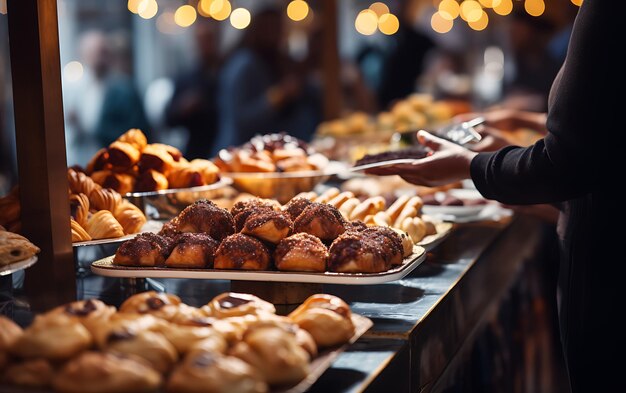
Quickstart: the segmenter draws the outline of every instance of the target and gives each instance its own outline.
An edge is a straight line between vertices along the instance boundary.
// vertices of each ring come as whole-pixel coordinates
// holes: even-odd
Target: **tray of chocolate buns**
[[[336,357],[366,332],[373,325],[370,319],[352,313],[350,307],[339,297],[323,294],[312,295],[287,316],[277,315],[274,305],[253,295],[232,292],[219,295],[200,308],[186,305],[177,296],[150,291],[135,295],[127,299],[118,310],[96,299],[81,300],[62,305],[37,316],[29,327],[23,329],[7,318],[0,316],[0,392],[62,393],[169,392],[230,391],[259,393],[270,392],[304,393],[331,366]]]
[[[408,233],[396,228],[366,223],[361,220],[348,220],[334,205],[298,196],[283,206],[274,200],[253,198],[236,203],[230,211],[220,208],[210,201],[200,200],[187,207],[176,217],[164,225],[158,234],[148,233],[142,234],[121,244],[115,255],[92,263],[91,270],[97,274],[113,277],[185,278],[285,282],[352,284],[374,284],[401,279],[418,266],[425,258],[425,249],[416,244]]]

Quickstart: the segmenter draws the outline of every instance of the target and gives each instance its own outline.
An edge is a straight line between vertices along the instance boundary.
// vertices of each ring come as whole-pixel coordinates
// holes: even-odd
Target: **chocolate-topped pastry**
[[[309,332],[316,342],[318,346],[323,347],[335,346],[349,341],[354,333],[354,326],[352,320],[350,307],[341,299],[333,295],[319,294],[311,296],[301,305],[289,315],[289,318],[297,324],[301,328]]]
[[[282,239],[290,235],[293,230],[293,222],[286,214],[280,211],[268,210],[262,210],[254,212],[248,216],[240,233],[246,234],[271,243],[276,244]]]
[[[161,385],[161,375],[142,359],[117,353],[106,353],[88,351],[71,360],[64,365],[54,380],[55,391],[66,393],[78,393],[133,392],[153,392]]]
[[[231,211],[232,216],[235,217],[241,213],[259,208],[263,209],[268,208],[272,210],[280,210],[281,206],[277,201],[270,199],[255,198],[251,198],[246,200],[237,202],[232,206]]]
[[[99,325],[107,322],[116,311],[115,307],[109,306],[97,299],[88,299],[86,300],[77,301],[56,307],[43,315],[46,316],[63,315],[75,319],[84,325],[84,326],[92,335]]]
[[[355,166],[365,165],[380,162],[401,159],[419,159],[427,157],[432,151],[428,148],[421,145],[417,145],[406,149],[394,151],[389,151],[377,154],[369,154],[356,161]]]
[[[301,197],[297,197],[290,200],[283,208],[283,209],[291,218],[294,222],[297,218],[307,207],[313,203],[311,200]]]
[[[147,232],[139,234],[134,238],[123,243],[116,252],[113,263],[117,265],[128,266],[163,266],[171,250],[172,242],[169,238]]]
[[[182,303],[179,297],[175,295],[162,293],[158,293],[154,291],[149,291],[134,295],[125,300],[120,307],[119,312],[124,313],[150,314],[161,319],[170,320],[175,317],[178,311],[178,306]]]
[[[195,268],[213,268],[213,263],[214,255],[219,245],[219,243],[207,234],[203,233],[184,233],[177,236],[174,240],[174,245],[171,253],[165,262],[166,267]]]
[[[306,377],[309,372],[309,362],[310,358],[308,352],[300,346],[294,334],[286,331],[278,326],[266,325],[257,325],[249,328],[241,341],[231,349],[231,354],[245,361],[256,369],[260,371],[266,382],[271,385],[292,386]]]
[[[144,331],[130,331],[126,334],[109,335],[104,351],[140,357],[145,360],[156,370],[162,373],[168,372],[178,359],[178,354],[175,347],[162,334],[155,332],[146,330]]]
[[[270,265],[270,255],[266,246],[260,241],[255,238],[242,234],[235,234],[228,237],[222,241],[216,252],[214,260],[214,269],[253,270],[267,270]]]
[[[179,232],[206,233],[214,239],[220,241],[235,232],[234,220],[231,214],[227,210],[219,208],[215,203],[205,200],[200,200],[187,207],[179,214],[176,228]]]
[[[330,205],[321,203],[313,203],[307,206],[294,222],[294,233],[299,233],[303,232],[308,233],[319,238],[323,241],[332,241],[340,235],[345,232],[345,220],[339,211],[334,207]]]
[[[383,249],[390,264],[393,265],[398,265],[402,263],[403,257],[403,247],[402,240],[398,234],[391,228],[379,226],[374,226],[366,229],[361,232],[361,235],[369,238],[378,243]]]
[[[350,221],[345,224],[346,230],[347,231],[361,232],[369,228],[363,221],[359,220],[352,220],[354,221]]]
[[[278,270],[285,271],[309,271],[322,272],[326,271],[326,265],[329,255],[328,250],[318,237],[306,233],[298,233],[282,240],[278,245],[274,253],[275,263]]]
[[[185,358],[184,362],[173,371],[167,383],[166,392],[186,393],[211,392],[266,393],[268,388],[261,375],[256,369],[247,363],[235,357],[205,351],[192,353]]]
[[[238,202],[232,207],[231,212],[234,218],[235,222],[236,231],[241,232],[249,216],[257,212],[264,211],[280,211],[280,204],[273,200],[257,198],[252,198],[248,200]]]
[[[260,313],[266,313],[275,314],[275,308],[272,304],[261,299],[253,295],[229,292],[218,295],[208,303],[213,315],[218,318],[223,318],[247,315],[256,315]]]
[[[329,271],[355,273],[374,273],[386,271],[391,267],[390,259],[387,251],[380,245],[380,241],[368,236],[364,236],[358,232],[346,232],[333,241],[329,250],[330,255],[328,265]]]

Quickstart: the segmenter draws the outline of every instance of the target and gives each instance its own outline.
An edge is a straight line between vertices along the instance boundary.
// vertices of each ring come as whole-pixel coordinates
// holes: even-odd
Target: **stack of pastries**
[[[87,165],[86,173],[90,175],[96,183],[104,187],[114,189],[122,195],[133,192],[142,192],[164,190],[170,188],[184,188],[212,184],[219,180],[219,170],[210,160],[196,159],[188,162],[179,150],[172,146],[156,143],[148,145],[147,138],[140,129],[130,129],[107,147],[99,150]]]
[[[102,187],[86,174],[70,168],[68,172],[69,198],[71,213],[70,221],[72,242],[78,242],[99,239],[119,238],[123,236],[140,232],[147,220],[143,212],[133,204],[126,200],[115,190]],[[9,231],[19,232],[21,228],[19,194],[17,186],[10,194],[0,200],[0,225],[5,226]]]
[[[284,133],[277,133],[253,137],[249,142],[239,147],[233,147],[221,150],[213,161],[223,172],[246,173],[296,172],[320,170],[324,168],[328,162],[324,156],[318,154],[303,141]]]
[[[345,219],[362,221],[369,226],[389,227],[408,234],[414,243],[418,243],[428,236],[437,234],[436,220],[421,214],[421,209],[424,203],[419,196],[401,195],[387,208],[385,198],[379,196],[367,198],[363,200],[357,198],[352,191],[341,191],[336,188],[330,188],[320,195],[314,192],[303,193],[297,197],[320,203],[327,203],[338,209]]]
[[[201,200],[185,208],[177,217],[165,224],[159,234],[142,234],[121,244],[112,260],[115,265],[184,268],[246,270],[274,270],[287,271],[371,273],[383,272],[403,263],[403,259],[413,253],[413,241],[405,232],[381,226],[367,226],[363,221],[349,220],[332,204],[315,202],[305,198],[294,198],[284,206],[273,200],[253,198],[234,204],[230,211],[220,208],[210,201]]]
[[[72,237],[73,242],[87,241],[94,239],[101,239],[116,238],[140,232],[147,220],[143,212],[137,207],[125,199],[115,190],[104,188],[97,184],[88,176],[84,173],[68,169],[68,179],[70,194],[71,216],[70,220]]]
[[[219,392],[264,393],[271,387],[287,387],[295,385],[308,375],[311,360],[318,355],[318,350],[347,343],[356,334],[350,307],[340,298],[323,294],[313,295],[288,316],[277,316],[273,305],[253,295],[225,292],[199,308],[184,304],[177,296],[153,292],[145,292],[128,298],[118,310],[95,299],[78,301],[61,306],[37,317],[25,331],[10,320],[0,316],[0,385],[42,389],[51,388],[62,393],[105,392]]]

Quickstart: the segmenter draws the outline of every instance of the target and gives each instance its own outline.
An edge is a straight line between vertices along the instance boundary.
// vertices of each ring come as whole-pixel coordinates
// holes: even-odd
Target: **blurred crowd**
[[[64,80],[64,104],[69,165],[84,165],[97,149],[108,144],[129,128],[141,128],[151,141],[166,141],[179,146],[189,159],[214,155],[220,148],[243,143],[258,133],[284,131],[306,140],[311,139],[318,124],[323,121],[324,82],[322,65],[326,50],[323,43],[324,21],[318,16],[303,30],[298,31],[301,50],[293,56],[293,25],[285,16],[284,7],[266,6],[255,8],[250,26],[241,32],[234,45],[224,49],[224,27],[214,20],[201,17],[188,30],[192,32],[194,57],[165,78],[168,87],[159,89],[139,88],[136,76],[139,71],[133,67],[132,34],[122,34],[99,28],[82,28],[75,38],[76,53],[82,68],[82,76],[73,81]],[[388,3],[400,19],[400,30],[393,35],[358,41],[351,56],[341,55],[340,77],[343,113],[358,111],[375,114],[415,91],[431,93],[438,98],[454,97],[471,101],[481,109],[492,104],[534,111],[545,111],[548,90],[564,59],[572,22],[577,8],[566,2],[541,18],[532,17],[518,9],[488,32],[454,31],[441,35],[433,32],[428,21],[433,10],[430,2],[400,1]],[[490,46],[508,55],[500,63],[501,70],[495,81],[495,91],[478,100],[476,94],[490,89],[477,72],[477,60],[484,52],[485,64]],[[2,138],[1,173],[11,173],[13,155],[8,153],[11,143],[5,103],[9,96],[0,94],[0,127]],[[151,112],[159,112],[158,121],[149,116]]]

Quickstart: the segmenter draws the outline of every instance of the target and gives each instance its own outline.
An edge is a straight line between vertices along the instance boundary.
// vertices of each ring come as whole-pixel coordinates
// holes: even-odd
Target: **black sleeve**
[[[619,108],[620,101],[608,97],[610,91],[624,92],[624,68],[623,57],[617,49],[615,39],[620,36],[618,30],[620,13],[614,7],[624,7],[620,3],[602,0],[590,0],[584,2],[575,22],[566,61],[552,88],[547,124],[548,136],[528,148],[508,147],[493,153],[482,153],[476,156],[471,164],[471,176],[478,189],[485,197],[512,204],[553,203],[571,199],[590,193],[595,189],[599,168],[610,168],[609,159],[616,156],[610,152],[616,143],[614,136],[617,129],[614,116],[624,110]],[[596,141],[603,141],[604,146],[598,147]]]

